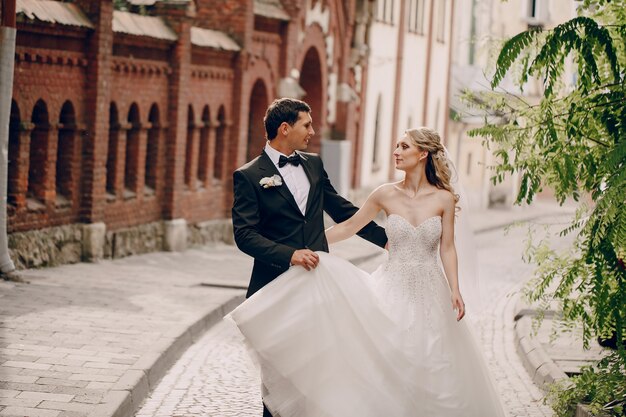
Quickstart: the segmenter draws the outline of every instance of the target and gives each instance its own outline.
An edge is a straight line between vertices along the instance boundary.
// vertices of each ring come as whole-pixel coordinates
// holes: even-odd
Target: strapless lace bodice
[[[438,255],[437,253],[442,229],[440,216],[434,216],[424,220],[421,224],[414,226],[402,216],[395,214],[390,214],[388,218],[386,231],[389,239],[389,262],[393,263],[408,264],[436,264]]]

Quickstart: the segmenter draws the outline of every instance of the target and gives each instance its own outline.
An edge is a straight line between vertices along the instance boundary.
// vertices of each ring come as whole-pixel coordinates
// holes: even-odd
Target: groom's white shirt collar
[[[295,152],[290,155],[285,155],[272,147],[270,141],[267,141],[264,149],[266,153],[270,158],[274,164],[274,165],[278,166],[280,156],[283,156],[288,157],[293,155],[297,152]]]

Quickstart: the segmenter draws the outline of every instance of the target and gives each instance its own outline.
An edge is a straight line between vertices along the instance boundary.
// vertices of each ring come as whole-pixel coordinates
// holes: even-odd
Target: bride
[[[373,191],[359,211],[348,220],[326,230],[329,244],[351,237],[382,210],[388,215],[386,231],[389,238],[389,258],[371,276],[343,259],[319,251],[318,267],[308,272],[302,267],[293,267],[249,298],[229,315],[241,331],[261,371],[265,391],[264,402],[275,417],[503,417],[504,413],[479,349],[463,318],[465,314],[465,304],[459,288],[455,242],[455,220],[459,198],[450,184],[451,170],[438,134],[429,128],[411,129],[398,140],[394,155],[396,168],[405,172],[404,180],[383,185]]]

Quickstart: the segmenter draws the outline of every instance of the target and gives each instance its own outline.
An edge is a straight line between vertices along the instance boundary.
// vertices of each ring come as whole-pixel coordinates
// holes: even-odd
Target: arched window
[[[301,69],[300,82],[302,87],[306,92],[306,102],[310,105],[313,121],[313,127],[317,134],[321,136],[324,123],[324,115],[326,111],[324,107],[325,100],[323,95],[322,62],[319,54],[316,48],[312,47],[306,53]],[[321,151],[321,140],[310,141],[307,151],[318,153]]]
[[[46,188],[46,166],[48,158],[49,136],[49,116],[46,103],[42,99],[38,100],[33,109],[31,120],[34,125],[31,135],[29,158],[28,196],[44,201]]]
[[[248,135],[247,158],[248,161],[259,155],[262,151],[266,142],[266,137],[263,119],[266,109],[269,104],[268,93],[265,83],[259,78],[255,83],[251,92],[248,123]]]
[[[191,188],[192,175],[194,154],[194,133],[195,129],[194,114],[193,108],[190,104],[188,107],[188,119],[187,132],[185,161],[184,180],[187,187]]]
[[[107,171],[106,180],[106,190],[109,195],[108,198],[115,197],[117,189],[116,179],[118,178],[117,172],[119,148],[119,133],[120,127],[118,110],[116,104],[112,102],[110,105],[109,122],[109,135],[107,159],[106,167]]]
[[[199,160],[198,164],[197,175],[198,183],[203,184],[207,181],[209,167],[210,147],[210,111],[208,106],[205,106],[202,115],[202,126],[200,130]]]
[[[62,107],[60,115],[59,122],[56,168],[56,177],[55,179],[57,202],[63,205],[69,203],[72,199],[76,188],[74,183],[75,171],[74,165],[76,161],[76,124],[74,107],[70,101],[66,101]]]
[[[225,166],[227,158],[226,151],[227,153],[226,140],[226,114],[224,106],[221,106],[218,113],[218,126],[216,130],[216,142],[214,156],[214,178],[222,181],[225,171]]]
[[[138,175],[140,131],[140,118],[138,106],[135,102],[130,107],[127,120],[130,125],[127,131],[124,184],[126,189],[126,193],[128,197],[133,197],[137,191]]]
[[[9,127],[8,161],[7,197],[7,203],[10,205],[16,205],[19,192],[19,173],[20,163],[19,159],[20,141],[20,134],[21,118],[19,108],[16,102],[12,99]]]
[[[146,148],[145,171],[145,187],[144,192],[147,194],[152,194],[157,187],[157,181],[159,158],[160,134],[160,116],[157,104],[156,103],[151,106],[148,119],[150,123],[150,128],[148,132]]]

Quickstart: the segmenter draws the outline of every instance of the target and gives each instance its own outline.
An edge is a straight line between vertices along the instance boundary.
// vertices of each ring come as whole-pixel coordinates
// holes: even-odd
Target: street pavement
[[[223,315],[242,301],[252,261],[230,245],[214,245],[175,253],[156,253],[91,264],[78,264],[23,272],[30,284],[0,282],[0,416],[91,417],[149,415],[257,416],[260,405],[258,377],[234,329],[220,320]],[[537,219],[563,209],[538,205],[522,209],[492,210],[476,213],[473,222],[480,233],[478,243],[487,299],[496,301],[493,310],[477,322],[477,332],[507,408],[516,416],[551,415],[539,402],[542,396],[521,364],[513,343],[513,318],[516,302],[514,293],[529,276],[531,267],[520,262],[523,232],[503,237],[501,227],[517,220]],[[367,270],[379,263],[379,249],[355,237],[333,248],[334,253],[358,263]]]

